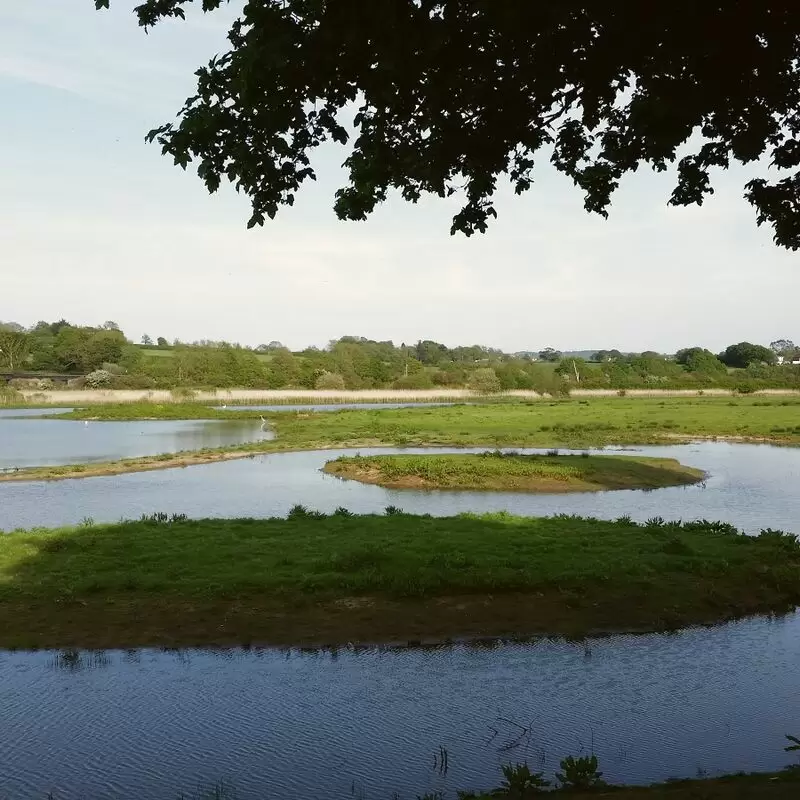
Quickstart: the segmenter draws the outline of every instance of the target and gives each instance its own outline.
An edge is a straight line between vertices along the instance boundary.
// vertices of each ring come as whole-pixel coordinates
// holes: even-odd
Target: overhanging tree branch
[[[677,205],[700,204],[711,191],[710,169],[762,160],[780,171],[800,167],[800,3],[783,0],[636,2],[629,0],[551,0],[545,3],[505,0],[249,0],[229,33],[230,50],[198,71],[197,94],[188,99],[175,122],[155,129],[147,136],[183,167],[196,161],[199,176],[213,193],[225,178],[250,197],[253,211],[249,225],[259,225],[293,200],[305,181],[316,179],[310,155],[324,141],[351,142],[340,114],[356,104],[355,137],[345,164],[350,181],[336,193],[335,212],[341,219],[362,220],[394,189],[413,203],[425,193],[465,198],[451,229],[469,235],[487,228],[498,178],[507,176],[518,194],[531,188],[536,153],[552,145],[552,163],[583,191],[587,210],[606,215],[613,193],[624,176],[644,163],[659,171],[676,161],[679,147],[696,148],[678,163],[678,183],[668,202]],[[758,224],[770,223],[779,246],[800,248],[800,179],[796,174],[751,180],[744,194],[756,209]],[[140,24],[147,29],[165,18],[181,18],[193,0],[147,0],[135,9]],[[223,0],[195,0],[204,12],[219,9]],[[97,8],[109,7],[109,0],[94,0]]]

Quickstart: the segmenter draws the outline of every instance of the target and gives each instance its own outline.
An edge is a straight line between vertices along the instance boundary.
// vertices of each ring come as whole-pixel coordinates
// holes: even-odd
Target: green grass
[[[721,523],[664,524],[656,519],[647,525],[570,517],[520,518],[503,514],[441,518],[395,514],[383,516],[319,515],[297,508],[288,519],[169,521],[150,520],[52,530],[14,532],[0,537],[0,647],[61,646],[111,647],[156,644],[334,641],[566,632],[618,629],[667,629],[695,622],[713,622],[755,612],[784,610],[800,600],[800,546],[794,536],[771,533],[749,538]]]
[[[393,488],[416,488],[556,492],[631,489],[650,489],[695,483],[706,477],[704,472],[681,464],[675,459],[653,458],[640,456],[572,455],[522,455],[514,453],[489,452],[481,454],[344,456],[325,464],[324,471],[337,476]]]
[[[748,398],[702,398],[665,400],[634,398],[594,398],[590,400],[540,401],[506,404],[384,410],[343,411],[301,419],[294,417],[275,418],[274,425],[283,440],[345,442],[364,440],[403,445],[569,446],[584,447],[616,443],[621,444],[667,442],[693,437],[741,437],[800,443],[800,400],[765,401]]]
[[[539,400],[524,402],[389,409],[344,410],[320,413],[265,412],[283,441],[298,444],[325,442],[332,446],[347,442],[360,443],[511,446],[568,446],[581,447],[608,444],[667,442],[689,437],[727,437],[800,443],[800,399],[771,399],[714,397],[662,399],[657,398],[612,398],[555,401]],[[125,420],[157,418],[170,419],[230,418],[233,414],[256,419],[261,412],[220,411],[198,404],[158,404],[144,403],[96,406],[71,412],[67,418]]]

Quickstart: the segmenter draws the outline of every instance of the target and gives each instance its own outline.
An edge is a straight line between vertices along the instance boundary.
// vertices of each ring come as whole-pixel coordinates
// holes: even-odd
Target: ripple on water
[[[38,798],[57,788],[57,797],[169,797],[221,779],[232,782],[243,800],[266,796],[345,797],[354,786],[367,798],[410,796],[437,789],[488,788],[498,783],[500,763],[525,760],[551,773],[562,755],[596,752],[607,777],[614,781],[647,782],[696,773],[776,769],[786,763],[783,734],[796,729],[800,718],[800,615],[777,621],[752,619],[709,629],[686,630],[672,635],[614,636],[575,644],[560,639],[407,649],[376,648],[330,651],[239,650],[158,652],[150,650],[91,653],[5,653],[0,656],[0,681],[4,714],[3,734],[4,789],[14,798]],[[441,747],[447,750],[449,771],[441,775],[435,757]]]

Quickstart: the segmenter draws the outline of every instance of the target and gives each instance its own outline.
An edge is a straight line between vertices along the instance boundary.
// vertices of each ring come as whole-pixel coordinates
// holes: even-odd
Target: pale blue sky
[[[717,194],[701,209],[673,209],[666,206],[672,178],[644,170],[624,181],[608,220],[588,216],[570,182],[543,165],[533,190],[519,199],[504,189],[497,204],[500,216],[486,236],[448,236],[455,202],[430,199],[412,207],[392,198],[366,223],[339,223],[330,208],[345,151],[335,146],[318,154],[319,181],[263,229],[245,230],[249,204],[228,187],[210,197],[192,171],[184,174],[142,139],[147,130],[171,118],[193,89],[193,70],[225,46],[224,33],[235,9],[163,25],[147,36],[135,25],[131,0],[113,0],[111,12],[95,13],[93,0],[7,0],[0,4],[0,153],[0,318],[30,324],[41,318],[93,323],[115,318],[130,336],[226,339],[253,345],[277,338],[295,348],[347,334],[402,341],[430,338],[452,345],[477,342],[510,350],[590,347],[669,350],[698,343],[717,350],[742,338],[764,343],[779,337],[800,338],[796,299],[800,293],[800,255],[777,249],[740,194],[749,172],[740,169],[716,179]]]

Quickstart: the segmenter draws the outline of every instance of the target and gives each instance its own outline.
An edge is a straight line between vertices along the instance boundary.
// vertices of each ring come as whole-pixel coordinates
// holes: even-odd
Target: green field
[[[327,463],[323,471],[339,477],[394,488],[522,491],[548,493],[633,489],[651,489],[695,483],[706,477],[704,472],[681,464],[675,459],[652,458],[640,456],[570,455],[521,455],[516,453],[488,452],[480,454],[353,456],[343,456]]]
[[[625,519],[614,522],[571,517],[519,518],[504,514],[439,518],[392,513],[384,516],[319,515],[297,507],[287,519],[171,521],[159,519],[51,530],[17,531],[0,537],[0,647],[108,647],[262,642],[291,644],[448,638],[461,635],[581,634],[598,630],[675,628],[698,622],[713,622],[758,612],[786,610],[800,600],[800,547],[795,536],[773,533],[750,538],[721,523],[666,524],[656,519],[642,526]]]
[[[335,446],[344,442],[400,444],[543,446],[590,446],[617,443],[621,444],[667,442],[693,437],[761,439],[800,444],[800,398],[713,398],[611,398],[553,401],[543,400],[489,404],[320,412],[264,412],[282,440],[296,444],[323,441]],[[165,404],[140,403],[96,406],[69,413],[66,418],[122,420],[157,418],[259,418],[259,411],[218,411],[196,404]]]

